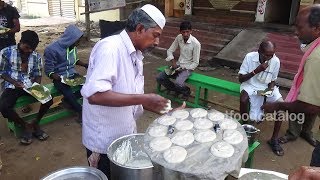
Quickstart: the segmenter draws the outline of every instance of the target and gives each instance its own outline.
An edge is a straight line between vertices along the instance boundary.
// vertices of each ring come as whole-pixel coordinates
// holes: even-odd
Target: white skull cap
[[[156,7],[150,4],[147,4],[140,8],[144,11],[144,12],[148,14],[158,25],[161,29],[163,29],[165,25],[166,21],[164,16],[160,10]]]

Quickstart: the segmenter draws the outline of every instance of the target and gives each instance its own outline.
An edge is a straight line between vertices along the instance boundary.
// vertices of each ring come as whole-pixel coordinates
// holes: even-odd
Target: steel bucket
[[[144,138],[144,134],[142,133],[140,134],[134,134],[121,137],[117,139],[109,146],[107,154],[110,161],[111,180],[149,180],[156,179],[156,175],[154,175],[153,168],[153,166],[146,167],[140,168],[136,168],[123,165],[113,160],[113,155],[117,149],[124,141],[128,140],[131,142],[132,150],[135,151],[144,151],[144,146],[143,142]]]
[[[254,143],[257,138],[258,134],[259,134],[260,130],[253,126],[248,124],[245,124],[241,126],[244,128],[244,129],[247,135],[248,140],[248,144],[250,145]]]

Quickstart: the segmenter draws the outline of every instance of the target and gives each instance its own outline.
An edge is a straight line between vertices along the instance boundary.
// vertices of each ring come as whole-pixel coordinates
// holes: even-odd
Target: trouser
[[[302,132],[308,136],[313,137],[312,129],[314,125],[316,117],[317,116],[311,115],[309,115],[305,114],[305,119],[303,123],[302,123],[297,120],[291,121],[293,120],[289,120],[289,128],[286,133],[286,136],[289,136],[294,138],[298,138]]]
[[[190,88],[185,85],[185,82],[191,74],[192,72],[192,70],[182,70],[172,75],[168,75],[164,72],[162,72],[158,75],[157,80],[157,82],[164,86],[167,89],[171,91],[175,91],[179,93],[185,94],[189,94],[190,92]],[[169,79],[171,78],[175,78],[175,82],[174,83]]]
[[[70,86],[69,86],[65,84],[60,81],[53,80],[54,85],[58,90],[58,91],[62,93],[66,102],[71,106],[73,110],[80,114],[82,113],[82,107],[77,101],[78,98],[77,97],[73,92]]]
[[[15,113],[14,107],[18,98],[22,96],[31,96],[23,90],[21,89],[12,89],[8,88],[7,90],[6,88],[0,98],[0,112],[2,113],[3,117],[10,119],[8,120],[13,120],[21,125],[24,125],[24,121],[20,118],[16,112]],[[51,100],[44,104],[41,104],[36,121],[37,124],[43,116],[49,109],[53,102],[52,100]]]
[[[317,143],[317,144],[313,151],[311,160],[310,165],[310,166],[319,167],[320,167],[320,144],[318,140]]]
[[[0,78],[0,98],[4,90],[4,80]]]
[[[99,160],[97,169],[101,170],[107,177],[109,180],[111,179],[110,166],[110,161],[107,155],[108,154],[100,154],[100,160]],[[87,159],[89,158],[92,153],[92,151],[86,148],[87,154]],[[89,161],[88,164],[90,165]]]

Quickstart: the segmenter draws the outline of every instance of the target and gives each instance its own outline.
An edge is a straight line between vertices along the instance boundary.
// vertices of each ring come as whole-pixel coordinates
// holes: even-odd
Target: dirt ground
[[[3,166],[1,171],[0,180],[34,180],[42,177],[53,171],[70,166],[80,166],[87,165],[85,150],[81,142],[81,128],[75,121],[76,116],[75,117],[65,118],[43,126],[43,129],[51,136],[46,142],[40,142],[35,139],[31,145],[27,146],[20,145],[18,140],[10,133],[6,127],[6,122],[2,117],[0,123],[0,152]],[[299,139],[295,142],[284,145],[285,156],[281,157],[275,156],[267,145],[266,142],[271,135],[273,128],[273,122],[264,122],[257,127],[262,130],[259,138],[261,145],[255,153],[254,168],[261,169],[273,170],[288,174],[288,173],[302,165],[309,165],[311,154],[313,148],[303,140]],[[157,74],[156,68],[165,64],[164,60],[155,56],[147,55],[144,61],[145,85],[145,93],[155,92],[156,85],[155,78]],[[38,31],[40,36],[41,42],[37,50],[42,54],[45,47],[59,36],[63,31],[65,25],[58,25],[60,26],[30,28]],[[211,107],[223,111],[233,109],[237,110],[239,106],[239,99],[237,98],[211,92],[209,93],[210,99],[215,102]],[[216,69],[200,73],[203,73],[215,77],[232,81],[237,82],[237,71],[225,68],[216,68]],[[144,132],[148,126],[158,115],[146,111],[142,117],[138,122],[138,132]],[[91,49],[94,44],[83,41],[79,47],[79,55],[81,60],[88,61]],[[281,131],[282,136],[287,128],[287,122],[285,122]],[[50,79],[43,77],[43,83],[49,83]],[[79,73],[85,74],[84,69],[78,68]],[[315,127],[319,127],[318,121]],[[24,26],[22,30],[28,29]],[[286,90],[282,92],[286,95]],[[20,39],[18,34],[17,39]]]

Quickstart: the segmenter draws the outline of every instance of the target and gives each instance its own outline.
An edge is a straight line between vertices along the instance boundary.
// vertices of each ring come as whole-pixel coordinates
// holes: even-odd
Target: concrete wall
[[[46,0],[27,0],[26,3],[26,12],[25,12],[28,16],[41,17],[49,17],[48,1]],[[16,8],[17,7],[22,6],[17,4]],[[17,2],[18,4],[18,1]]]
[[[92,13],[90,15],[90,21],[98,22],[101,19],[105,20],[112,21],[120,20],[120,13],[119,9],[114,9],[116,10],[109,10],[100,12]],[[75,0],[75,6],[76,16],[76,20],[85,22],[85,15],[79,15],[84,12],[85,12],[85,8],[84,5],[81,0]]]

